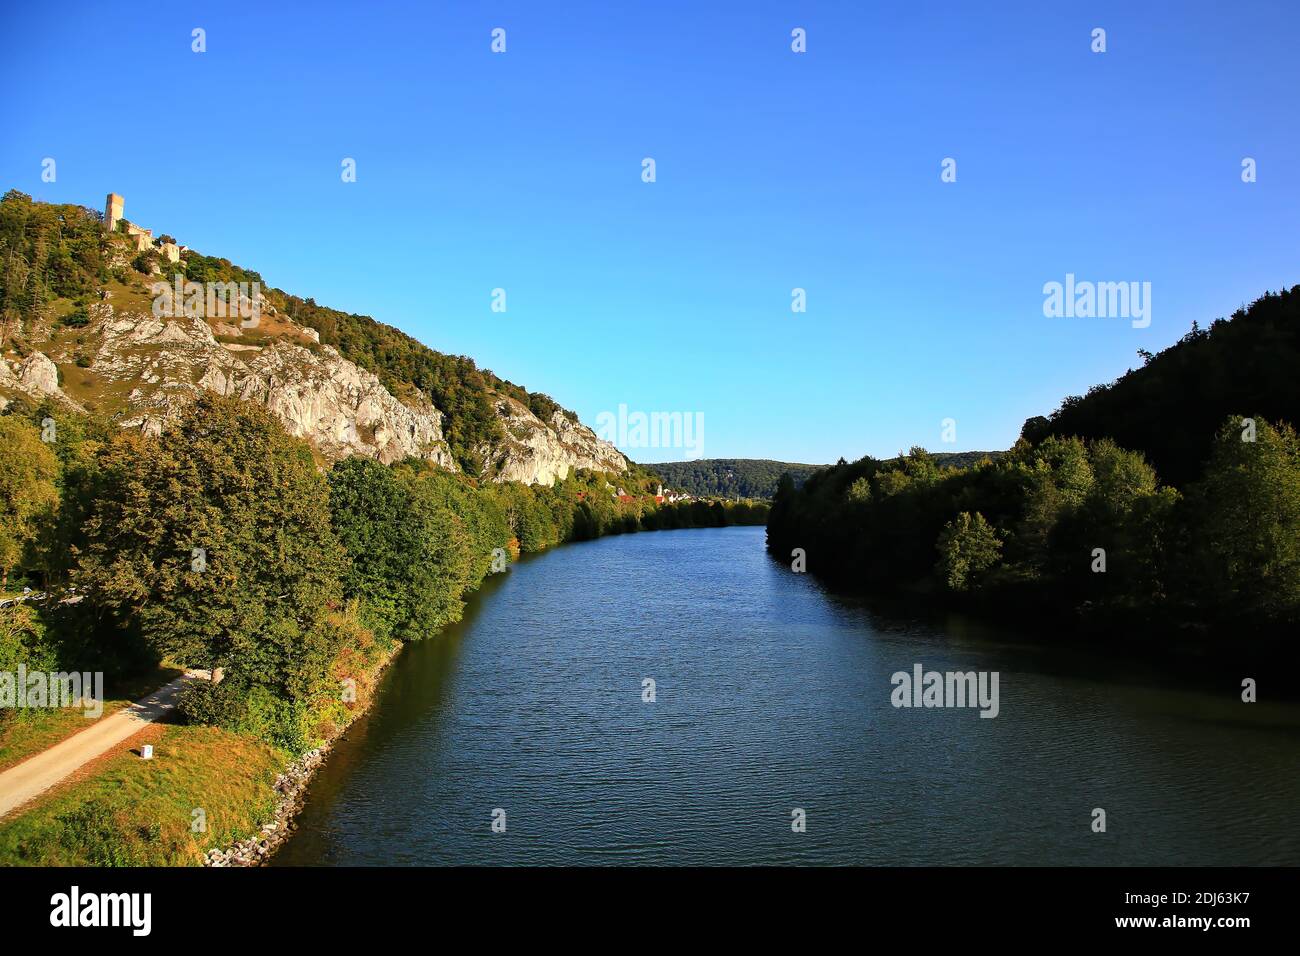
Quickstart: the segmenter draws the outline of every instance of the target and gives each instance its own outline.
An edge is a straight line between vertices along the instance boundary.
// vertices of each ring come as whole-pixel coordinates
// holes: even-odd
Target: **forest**
[[[786,473],[790,474],[796,486],[801,485],[810,474],[825,466],[782,462],[762,459],[700,459],[690,461],[655,463],[649,467],[662,477],[665,486],[694,495],[770,499],[775,495],[779,478]]]
[[[699,459],[677,462],[654,463],[648,467],[661,476],[666,487],[705,497],[734,497],[770,500],[775,496],[782,474],[789,474],[795,487],[800,487],[813,473],[829,466],[785,462],[763,459]],[[955,453],[932,453],[937,464],[964,467],[976,464],[988,457],[996,458],[1000,452],[959,452]]]
[[[817,472],[800,487],[783,477],[768,522],[768,549],[783,562],[801,548],[808,570],[845,589],[867,593],[919,594],[956,606],[1086,631],[1172,635],[1186,648],[1265,647],[1293,654],[1295,626],[1300,622],[1300,445],[1294,428],[1300,397],[1296,374],[1299,287],[1263,297],[1231,318],[1193,332],[1113,383],[1067,401],[1051,417],[1030,419],[1010,452],[966,469],[945,467],[921,448],[889,463],[866,458]]]

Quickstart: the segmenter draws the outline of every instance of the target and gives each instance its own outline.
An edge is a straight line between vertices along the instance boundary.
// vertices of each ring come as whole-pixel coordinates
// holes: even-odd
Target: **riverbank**
[[[300,756],[254,736],[217,727],[158,722],[146,726],[0,822],[0,866],[88,865],[109,866],[255,865],[264,860],[284,836],[311,777],[331,747],[370,706],[378,679],[403,646],[397,642],[377,651],[372,665],[355,676],[357,699],[318,747]],[[140,759],[145,744],[153,746],[152,760]]]
[[[271,785],[277,800],[269,819],[248,836],[221,848],[213,848],[205,854],[201,865],[215,867],[239,867],[267,865],[277,851],[296,831],[296,819],[303,806],[307,792],[316,775],[326,764],[331,753],[360,719],[369,713],[376,699],[380,677],[403,653],[427,642],[412,644],[398,644],[383,660],[380,666],[366,675],[365,682],[370,691],[354,710],[348,723],[318,747],[290,762]],[[700,528],[660,528],[652,526],[639,526],[634,531],[616,530],[599,538],[563,542],[538,552],[523,555],[515,554],[511,567],[518,567],[519,561],[539,557],[562,548],[623,535],[654,531],[696,531]],[[448,630],[461,624],[458,618],[426,641],[432,642],[444,639]],[[472,601],[481,597],[482,592],[478,589],[469,596]]]
[[[273,745],[254,735],[210,726],[163,723],[151,725],[0,822],[0,866],[51,865],[210,866],[262,866],[291,835],[307,789],[336,746],[373,705],[380,678],[408,645],[396,641],[377,651],[372,664],[356,675],[356,700],[348,708],[346,722],[337,722],[317,745],[302,755]],[[146,742],[154,747],[153,760],[141,760],[141,749]],[[417,644],[440,641],[453,623]],[[466,596],[472,600],[482,593],[481,589]],[[493,574],[487,582],[504,578]]]
[[[210,849],[204,854],[202,865],[214,867],[262,866],[292,832],[294,818],[300,809],[312,777],[324,762],[335,743],[342,739],[357,720],[368,712],[377,696],[374,692],[383,673],[407,645],[396,644],[381,657],[377,666],[367,672],[359,683],[367,689],[350,713],[350,720],[317,747],[294,759],[278,774],[271,787],[275,795],[275,802],[268,821],[257,823],[255,832],[226,846]],[[439,635],[435,635],[429,640],[437,640]]]
[[[1016,643],[1028,656],[1067,657],[1079,668],[1117,678],[1127,675],[1174,688],[1240,692],[1243,677],[1285,672],[1300,665],[1300,650],[1287,634],[1267,633],[1241,621],[1235,630],[1226,626],[1191,628],[1172,623],[1157,607],[1123,612],[1098,608],[1060,608],[1026,590],[1010,601],[985,594],[947,594],[927,588],[872,590],[853,585],[841,575],[822,575],[810,570],[807,575],[834,599],[897,619],[910,619],[943,628],[956,620],[973,630],[996,632]],[[1300,701],[1300,688],[1284,682],[1271,684],[1269,697],[1276,700]],[[773,565],[789,572],[789,563],[768,549],[767,554]]]

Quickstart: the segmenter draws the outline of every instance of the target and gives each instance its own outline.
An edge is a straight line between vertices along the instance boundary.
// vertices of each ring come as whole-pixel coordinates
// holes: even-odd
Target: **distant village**
[[[697,500],[690,493],[667,490],[660,484],[657,488],[656,493],[652,496],[656,504],[687,502]],[[618,487],[606,482],[605,487],[610,491],[611,499],[619,502],[630,503],[636,500],[636,496],[629,495],[623,487]],[[578,496],[579,500],[586,497],[586,492],[579,492]]]

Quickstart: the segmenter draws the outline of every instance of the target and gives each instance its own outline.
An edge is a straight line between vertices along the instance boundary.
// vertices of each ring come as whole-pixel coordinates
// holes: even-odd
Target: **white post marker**
[[[142,759],[149,760],[153,758],[153,745],[149,744],[144,744],[142,747]]]

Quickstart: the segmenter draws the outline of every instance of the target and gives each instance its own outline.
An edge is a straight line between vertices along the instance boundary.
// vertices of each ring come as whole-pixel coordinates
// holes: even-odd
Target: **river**
[[[890,615],[835,595],[765,555],[762,527],[645,532],[566,546],[523,561],[485,584],[458,623],[437,638],[406,649],[388,671],[371,712],[355,724],[314,779],[295,834],[273,858],[276,865],[575,864],[1300,864],[1300,706],[1240,701],[1237,675],[1226,675],[1222,691],[1180,690],[1084,653],[1051,651],[956,618]],[[920,663],[925,670],[998,672],[998,715],[990,720],[972,708],[894,708],[891,675]],[[1106,832],[1093,832],[1096,808],[1105,810]],[[646,678],[654,680],[654,702],[644,701]]]

